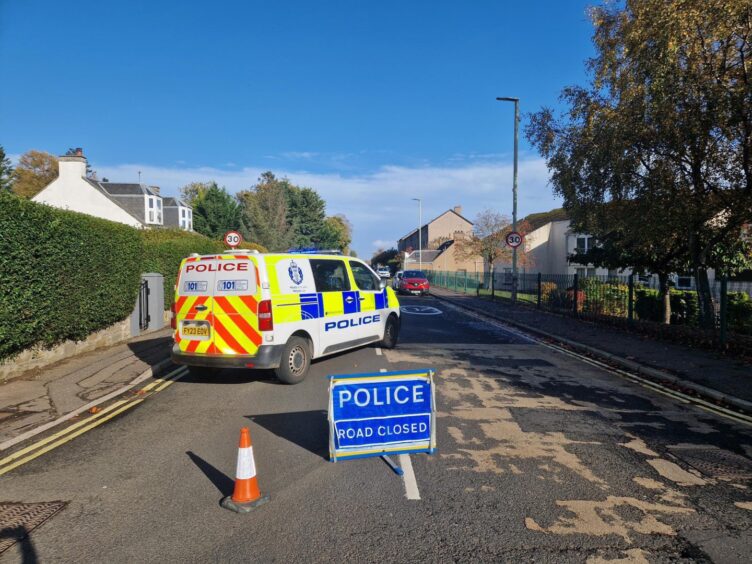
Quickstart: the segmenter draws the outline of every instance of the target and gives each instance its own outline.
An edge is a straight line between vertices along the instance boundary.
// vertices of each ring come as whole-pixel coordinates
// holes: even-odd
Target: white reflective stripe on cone
[[[247,448],[239,448],[236,472],[236,479],[249,479],[256,476],[256,471],[253,456],[253,447],[249,447]]]

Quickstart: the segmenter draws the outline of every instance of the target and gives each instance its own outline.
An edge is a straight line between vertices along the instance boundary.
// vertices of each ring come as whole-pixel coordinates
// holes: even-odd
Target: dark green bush
[[[728,327],[730,331],[741,334],[752,335],[752,300],[746,292],[728,292],[727,312],[728,320]]]
[[[68,339],[81,340],[91,333],[127,317],[133,310],[139,285],[143,247],[137,229],[83,214],[56,209],[7,194],[0,194],[0,360],[35,345],[50,346]]]
[[[699,307],[696,293],[692,291],[682,291],[670,289],[671,324],[695,326],[698,324]],[[637,319],[662,323],[663,311],[661,299],[658,290],[646,288],[635,288],[635,311]]]
[[[226,249],[223,242],[210,239],[197,233],[188,232],[177,229],[155,229],[140,231],[144,249],[144,254],[142,266],[142,272],[156,272],[164,275],[165,297],[165,309],[169,309],[174,298],[173,288],[176,280],[181,260],[192,253],[207,254],[218,253]]]

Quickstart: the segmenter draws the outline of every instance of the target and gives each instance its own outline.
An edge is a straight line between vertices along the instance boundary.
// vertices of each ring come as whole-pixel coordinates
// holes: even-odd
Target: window
[[[186,217],[186,212],[185,208],[181,208],[181,217],[184,218]]]
[[[681,273],[677,275],[676,282],[676,287],[680,289],[692,289],[692,277],[691,273]]]
[[[594,242],[592,237],[588,236],[578,236],[576,239],[576,250],[582,253],[586,252],[594,246]]]
[[[148,198],[149,209],[154,207],[154,199],[152,198]]]
[[[310,263],[317,291],[320,292],[345,291],[350,290],[350,285],[345,266],[344,261],[334,259],[330,260],[326,259],[311,259]]]
[[[154,221],[154,211],[149,211],[148,217],[149,219],[147,220],[151,223],[155,222]]]
[[[162,216],[161,212],[158,212],[157,215],[157,220],[156,222],[160,224],[162,223]]]
[[[379,290],[379,280],[368,267],[361,263],[356,261],[350,261],[350,266],[357,286],[360,290],[369,291],[375,291]]]
[[[160,209],[162,208],[162,202],[161,198],[158,198],[156,199],[157,203],[157,208]]]

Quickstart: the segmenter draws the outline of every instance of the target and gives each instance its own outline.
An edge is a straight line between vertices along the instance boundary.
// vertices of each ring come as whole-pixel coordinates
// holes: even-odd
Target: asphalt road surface
[[[340,561],[345,562],[605,562],[748,561],[752,552],[752,477],[750,428],[650,391],[608,372],[467,315],[434,298],[405,298],[401,341],[391,352],[369,347],[316,362],[304,384],[280,386],[270,373],[226,370],[213,378],[184,378],[115,419],[0,477],[0,501],[33,502],[61,500],[68,506],[0,556],[0,561],[81,562],[241,561],[276,562]],[[328,462],[327,374],[426,368],[437,370],[438,453],[409,456],[416,482],[399,477],[378,457],[335,463]],[[250,514],[239,515],[219,507],[220,498],[232,491],[239,428],[250,426],[260,487],[272,500]]]

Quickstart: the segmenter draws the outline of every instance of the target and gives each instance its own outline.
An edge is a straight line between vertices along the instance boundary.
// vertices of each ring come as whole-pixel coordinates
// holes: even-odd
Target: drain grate
[[[28,536],[30,532],[65,507],[66,502],[55,502],[27,503],[0,502],[0,554],[15,544]]]
[[[738,454],[715,447],[693,446],[677,446],[670,448],[674,455],[707,476],[723,480],[752,479],[752,460]]]

